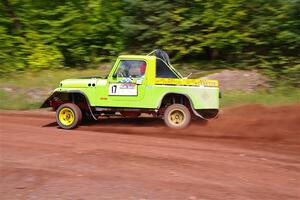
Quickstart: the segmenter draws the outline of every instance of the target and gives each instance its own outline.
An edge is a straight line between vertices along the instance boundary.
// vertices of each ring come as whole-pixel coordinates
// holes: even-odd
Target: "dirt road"
[[[263,107],[256,105],[243,106],[224,110],[219,118],[208,123],[196,121],[187,129],[182,131],[175,131],[167,129],[160,120],[146,118],[132,119],[102,119],[96,123],[85,124],[75,130],[68,131],[57,128],[53,114],[45,111],[7,112],[0,112],[1,133],[0,144],[1,161],[0,166],[1,172],[0,195],[1,199],[62,199],[89,200],[93,199],[152,200],[213,200],[236,199],[240,200],[257,199],[287,200],[300,199],[300,104],[276,107]]]

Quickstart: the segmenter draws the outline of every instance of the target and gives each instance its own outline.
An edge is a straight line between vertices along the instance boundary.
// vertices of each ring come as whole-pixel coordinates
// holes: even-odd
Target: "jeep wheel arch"
[[[50,95],[44,102],[41,106],[40,108],[42,108],[53,107],[55,111],[60,105],[61,104],[70,102],[80,104],[77,106],[81,107],[85,105],[83,104],[86,104],[86,106],[90,106],[90,103],[88,99],[84,93],[80,91],[72,91],[64,92],[56,91]],[[54,105],[55,102],[58,105]]]
[[[75,90],[76,91],[72,90],[73,91],[66,91],[68,92],[62,91],[64,92],[58,91],[56,91],[49,96],[41,106],[40,108],[44,108],[51,107],[54,109],[52,110],[57,110],[59,106],[60,106],[65,103],[72,103],[76,104],[84,113],[84,111],[89,114],[96,120],[97,120],[97,116],[96,118],[95,115],[92,110],[91,105],[88,98],[87,97],[83,92]]]
[[[168,93],[164,94],[164,95],[160,101],[158,105],[158,108],[161,108],[165,106],[163,105],[167,102],[174,104],[176,103],[186,105],[188,104],[192,109],[193,107],[193,103],[191,99],[188,95],[181,93],[175,93],[171,92],[173,93]]]

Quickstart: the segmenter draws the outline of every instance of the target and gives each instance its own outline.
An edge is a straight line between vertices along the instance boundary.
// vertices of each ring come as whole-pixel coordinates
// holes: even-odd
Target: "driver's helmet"
[[[140,64],[140,74],[142,77],[145,73],[146,69],[146,63],[144,62]]]

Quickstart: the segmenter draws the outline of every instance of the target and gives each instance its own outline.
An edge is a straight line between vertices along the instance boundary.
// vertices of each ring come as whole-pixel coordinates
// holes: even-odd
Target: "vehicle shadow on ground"
[[[58,127],[58,126],[57,122],[51,122],[51,123],[43,125],[42,127]]]
[[[118,126],[139,127],[143,126],[144,127],[164,127],[165,125],[163,120],[162,119],[154,118],[149,118],[144,117],[136,118],[124,118],[120,117],[122,118],[102,118],[98,119],[98,121],[93,120],[89,121],[83,121],[83,122],[81,126],[100,126],[104,127],[108,126]]]

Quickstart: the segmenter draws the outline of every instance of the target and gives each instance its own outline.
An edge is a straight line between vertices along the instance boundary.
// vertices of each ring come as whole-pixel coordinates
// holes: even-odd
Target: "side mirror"
[[[113,74],[112,77],[112,78],[116,79],[117,78],[117,74]]]

